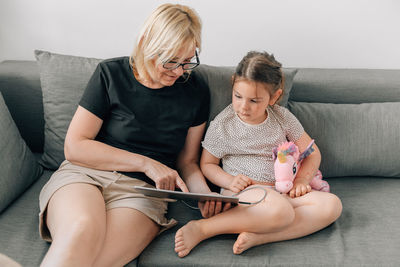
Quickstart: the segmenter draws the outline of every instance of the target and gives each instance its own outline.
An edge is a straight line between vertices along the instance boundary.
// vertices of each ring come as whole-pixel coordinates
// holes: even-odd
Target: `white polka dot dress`
[[[294,115],[287,109],[278,105],[267,108],[268,115],[265,121],[256,125],[247,124],[240,119],[234,111],[231,104],[218,114],[210,124],[203,142],[202,147],[216,157],[222,160],[223,169],[228,173],[234,176],[240,174],[245,175],[257,181],[264,182],[275,182],[274,173],[274,167],[272,155],[272,150],[284,141],[295,141],[299,139],[304,132],[303,127]]]

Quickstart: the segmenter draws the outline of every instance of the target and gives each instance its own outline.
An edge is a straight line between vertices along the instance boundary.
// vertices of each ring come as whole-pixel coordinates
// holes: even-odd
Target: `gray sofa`
[[[168,216],[179,220],[178,226],[159,235],[130,266],[384,266],[400,266],[400,205],[396,204],[400,197],[400,91],[400,70],[336,69],[301,69],[284,69],[287,76],[287,89],[291,89],[287,106],[299,118],[306,130],[316,141],[322,153],[321,171],[331,187],[331,191],[341,198],[343,205],[343,213],[337,221],[323,230],[303,238],[258,246],[238,255],[231,253],[236,235],[223,235],[212,238],[201,243],[184,259],[177,257],[174,251],[174,235],[177,229],[190,220],[200,218],[199,212],[191,209],[179,202],[170,204]],[[99,60],[65,56],[36,51],[37,61],[5,61],[0,64],[0,90],[13,121],[2,122],[0,147],[0,252],[17,261],[23,266],[38,266],[50,245],[38,235],[38,197],[40,190],[52,174],[59,160],[59,150],[65,129],[87,80]],[[211,118],[230,102],[230,77],[234,68],[202,65],[197,70],[208,84],[211,92]],[[22,151],[24,156],[12,156],[14,150],[5,151],[7,147],[16,147],[8,140],[20,132],[19,146],[30,148]],[[0,117],[10,116],[4,109],[0,109]],[[4,141],[6,134],[13,126],[14,132]]]

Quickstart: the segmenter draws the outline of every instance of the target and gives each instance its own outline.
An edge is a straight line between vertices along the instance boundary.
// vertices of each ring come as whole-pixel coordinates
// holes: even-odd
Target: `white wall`
[[[248,0],[236,1],[232,0],[184,0],[175,2],[187,4],[196,9],[203,21],[203,50],[201,56],[202,63],[217,65],[235,65],[248,50],[265,50],[274,54],[286,67],[370,68],[400,69],[400,1],[394,0]],[[146,0],[0,0],[0,61],[8,59],[22,59],[33,60],[33,49],[42,49],[67,54],[104,58],[130,54],[136,35],[144,20],[156,6],[168,1]]]

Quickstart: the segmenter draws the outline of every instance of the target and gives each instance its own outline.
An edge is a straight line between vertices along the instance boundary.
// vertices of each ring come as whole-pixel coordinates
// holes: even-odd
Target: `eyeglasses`
[[[166,69],[171,70],[178,68],[179,68],[181,65],[183,70],[191,70],[195,68],[200,65],[199,57],[198,56],[197,51],[195,51],[195,57],[196,61],[194,62],[181,63],[174,61],[170,61],[163,63],[163,67]]]

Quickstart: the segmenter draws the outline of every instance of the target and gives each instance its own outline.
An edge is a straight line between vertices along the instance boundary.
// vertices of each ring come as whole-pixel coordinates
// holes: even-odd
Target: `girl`
[[[210,218],[190,222],[177,231],[175,238],[175,250],[180,257],[184,257],[201,241],[219,234],[238,233],[239,235],[233,246],[233,253],[238,254],[256,245],[302,237],[315,232],[329,225],[340,216],[342,208],[340,198],[330,193],[312,191],[309,184],[319,167],[321,157],[318,147],[314,145],[315,151],[304,160],[294,182],[292,190],[286,195],[280,194],[273,189],[275,180],[272,153],[273,148],[285,141],[293,141],[302,153],[312,140],[297,119],[287,109],[276,104],[283,92],[284,79],[280,63],[275,60],[273,56],[265,52],[249,52],[238,65],[232,79],[232,103],[228,106],[211,122],[202,145],[204,149],[201,158],[200,167],[206,177],[215,184],[221,187],[223,195],[231,195],[241,192],[240,201],[255,202],[262,198],[266,189],[267,197],[257,205],[240,205]]]

